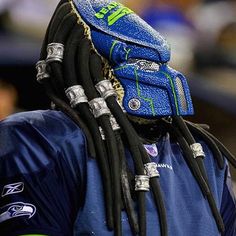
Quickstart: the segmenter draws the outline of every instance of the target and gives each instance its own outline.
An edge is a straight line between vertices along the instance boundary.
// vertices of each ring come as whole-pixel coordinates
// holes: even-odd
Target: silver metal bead
[[[201,144],[199,143],[195,143],[191,145],[190,146],[190,147],[193,153],[194,157],[194,158],[201,157],[205,157],[205,153],[204,152]]]
[[[148,163],[144,164],[144,166],[145,170],[144,170],[146,175],[150,177],[148,178],[159,177],[160,177],[159,171],[157,169],[157,164],[154,162],[150,162],[152,163]]]
[[[47,67],[46,61],[42,60],[41,60],[39,61],[38,61],[36,65],[37,73],[36,77],[38,82],[41,83],[43,79],[45,79],[50,77],[49,73],[47,71],[46,65]]]
[[[119,130],[120,128],[120,127],[113,115],[110,116],[110,121],[113,131]]]
[[[136,175],[135,178],[135,191],[149,191],[150,186],[149,183],[149,176],[145,175]]]
[[[72,108],[76,107],[78,104],[83,103],[87,103],[88,101],[87,97],[86,97],[83,87],[79,85],[74,85],[76,86],[69,87],[69,88],[65,90],[66,95],[68,98],[70,102]]]
[[[102,97],[105,99],[111,96],[117,96],[117,94],[113,87],[111,82],[109,80],[105,79],[106,80],[103,80],[96,84],[95,87],[101,96]]]
[[[60,43],[50,43],[52,44],[48,44],[47,49],[47,53],[48,53],[46,61],[47,63],[56,61],[61,62],[62,62],[64,53],[64,45]]]
[[[105,98],[96,98],[90,101],[89,102],[90,107],[95,118],[97,118],[103,115],[111,115],[111,113],[104,99]]]
[[[141,107],[141,103],[139,99],[134,98],[132,99],[128,102],[128,104],[129,108],[134,111],[136,111]]]

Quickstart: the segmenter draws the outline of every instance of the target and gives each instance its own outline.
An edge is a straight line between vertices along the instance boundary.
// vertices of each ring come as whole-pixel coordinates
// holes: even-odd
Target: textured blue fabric
[[[31,218],[24,216],[15,217],[0,223],[1,236],[25,234],[42,234],[67,236],[72,235],[114,235],[108,231],[106,226],[100,173],[96,161],[88,156],[85,138],[80,129],[63,113],[56,111],[37,111],[33,112],[23,113],[15,115],[0,123],[0,211],[0,218],[5,205],[17,202],[32,204],[36,207],[36,212]],[[157,145],[158,152],[157,156],[152,157],[152,161],[158,163],[161,185],[165,201],[170,236],[215,236],[220,235],[218,231],[207,202],[203,197],[197,184],[185,163],[179,146],[171,141],[167,134]],[[234,236],[236,231],[235,218],[236,211],[234,199],[230,193],[227,180],[228,168],[226,164],[224,170],[219,170],[208,147],[203,144],[203,148],[206,153],[205,163],[210,183],[217,205],[221,212],[227,228],[225,236]],[[147,204],[147,236],[160,235],[157,215],[151,194],[147,194],[146,200]],[[2,196],[7,185],[20,182],[24,182],[24,188],[22,192]],[[122,212],[122,219],[123,235],[132,235],[130,229],[125,212]],[[130,155],[127,151],[126,156],[131,169],[133,168]]]
[[[161,65],[158,70],[151,71],[143,68],[147,62],[140,60],[138,60],[131,63],[127,62],[114,68],[114,73],[121,83],[125,91],[123,99],[123,106],[128,113],[135,116],[150,118],[167,116],[174,115],[190,115],[194,114],[194,111],[190,94],[186,78],[179,72],[166,65]],[[135,110],[130,107],[130,101],[135,98],[140,102],[140,108]]]
[[[151,27],[145,22],[136,14],[128,9],[120,5],[122,4],[117,5],[117,3],[113,1],[109,0],[73,0],[74,3],[80,14],[85,22],[91,27],[92,31],[101,32],[106,35],[110,36],[111,40],[114,38],[128,43],[132,49],[132,44],[140,45],[138,46],[153,49],[156,51],[156,60],[160,62],[165,62],[169,61],[170,57],[170,50],[169,46],[164,38],[155,30]],[[112,24],[109,24],[109,19],[116,10],[117,16],[123,16],[118,18],[119,19]],[[101,41],[99,44],[94,46],[99,50],[103,50],[102,48],[103,46]]]
[[[91,39],[96,49],[104,57],[109,61],[112,68],[115,72],[116,77],[124,89],[124,93],[123,106],[128,114],[146,118],[150,118],[173,115],[192,115],[194,112],[188,85],[186,79],[181,73],[169,68],[166,64],[170,59],[170,49],[165,39],[156,31],[131,10],[117,2],[109,0],[73,0],[74,3],[80,15],[90,28],[91,34]],[[135,108],[131,105],[135,103],[138,104]],[[136,68],[142,63],[142,68]],[[133,60],[137,60],[134,64]],[[154,66],[153,62],[156,62]]]

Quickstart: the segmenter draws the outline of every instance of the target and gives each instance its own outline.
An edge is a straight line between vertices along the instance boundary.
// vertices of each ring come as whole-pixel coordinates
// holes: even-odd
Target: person
[[[18,94],[15,88],[12,84],[8,82],[3,79],[0,79],[0,120],[4,119],[5,118],[11,114],[18,112],[17,105],[18,98]]]
[[[235,159],[223,145],[210,133],[206,125],[197,125],[182,118],[193,113],[193,107],[188,86],[185,77],[179,72],[169,67],[170,51],[166,40],[141,19],[131,10],[120,4],[113,1],[102,1],[80,0],[72,1],[62,0],[58,5],[48,26],[37,67],[37,79],[42,85],[53,104],[53,109],[20,113],[9,117],[0,124],[0,182],[1,194],[0,231],[2,236],[37,235],[63,236],[76,235],[159,235],[163,236],[170,235],[212,236],[221,235],[233,236],[236,232],[236,214],[235,201],[230,185],[229,169],[226,158],[236,167]]]
[[[46,27],[52,13],[55,7],[58,2],[57,0],[51,0],[39,1],[33,2],[29,0],[23,0],[20,2],[16,0],[0,0],[0,22],[5,33],[6,31],[8,35],[24,36],[33,39],[37,39],[41,40],[43,36]],[[2,17],[2,23],[1,20],[1,15]]]
[[[224,70],[228,67],[235,68],[235,59],[233,55],[232,56],[235,46],[235,39],[234,28],[236,16],[236,0],[230,1],[223,1],[209,2],[197,8],[193,11],[192,18],[198,32],[198,42],[199,42],[196,46],[196,63],[199,65],[203,65],[198,69],[202,69],[202,67],[209,68],[214,70],[214,74],[217,75]],[[219,48],[216,53],[215,48]],[[223,72],[227,74],[229,70]],[[207,19],[208,24],[205,23]],[[222,17],[223,14],[226,17]]]
[[[193,10],[196,6],[201,5],[202,1],[198,0],[193,0],[187,1],[183,0],[179,1],[173,0],[154,0],[150,6],[145,9],[142,13],[142,18],[155,29],[157,29],[163,36],[168,38],[168,41],[171,45],[171,58],[170,65],[185,74],[189,74],[193,71],[194,65],[194,50],[196,46],[197,42],[197,37],[199,32],[195,29],[194,23],[190,16]]]

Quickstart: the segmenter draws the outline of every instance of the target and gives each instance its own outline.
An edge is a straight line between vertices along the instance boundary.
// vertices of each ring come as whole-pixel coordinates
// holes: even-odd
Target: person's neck
[[[160,137],[164,135],[164,131],[163,122],[161,119],[151,120],[145,120],[145,122],[141,122],[140,120],[132,120],[131,118],[131,123],[139,136],[141,139],[143,143],[157,143],[160,138]]]

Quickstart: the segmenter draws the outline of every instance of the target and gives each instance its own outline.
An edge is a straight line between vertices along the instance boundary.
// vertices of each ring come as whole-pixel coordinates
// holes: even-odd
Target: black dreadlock
[[[160,186],[158,170],[150,171],[155,168],[143,146],[142,142],[131,123],[117,101],[115,92],[109,80],[103,72],[104,62],[95,50],[88,34],[88,28],[76,12],[72,1],[61,0],[55,11],[47,29],[40,56],[40,61],[37,65],[38,71],[37,79],[44,85],[49,97],[55,105],[81,127],[87,138],[90,155],[98,161],[103,183],[104,196],[106,211],[107,225],[110,230],[114,230],[114,235],[122,235],[121,213],[123,204],[126,211],[133,234],[146,235],[146,220],[145,193],[148,189],[149,179],[151,188],[159,217],[161,233],[162,236],[168,236],[166,212]],[[220,169],[224,167],[223,154],[236,168],[236,160],[218,140],[208,132],[195,124],[185,121],[180,117],[173,117],[174,120],[160,119],[158,125],[164,127],[165,132],[170,132],[176,139],[182,149],[186,161],[198,183],[203,194],[207,199],[220,232],[224,232],[224,225],[215,203],[207,178],[202,159],[204,154],[196,152],[196,143],[199,147],[191,133],[192,132],[204,140],[212,150]],[[132,181],[129,177],[131,172],[126,162],[124,143],[128,143],[128,148],[132,156],[135,168],[136,189],[136,198],[138,202],[138,220],[134,208],[134,203]]]
[[[144,163],[146,164],[150,162],[150,160],[136,132],[131,125],[129,121],[123,112],[120,106],[117,102],[115,95],[111,96],[107,96],[106,101],[108,106],[112,112],[112,114],[116,117],[118,122],[126,136],[126,139],[129,144],[130,150],[134,157],[138,159],[142,158]],[[153,190],[155,200],[160,218],[160,222],[162,235],[167,235],[167,227],[166,216],[163,199],[161,194],[159,182],[157,178],[152,178],[150,183]],[[92,76],[96,85],[98,85],[101,81],[105,81],[105,80],[101,73],[102,65],[100,57],[95,54],[93,55],[94,59],[90,63],[90,67]],[[156,179],[158,181],[152,181]]]

